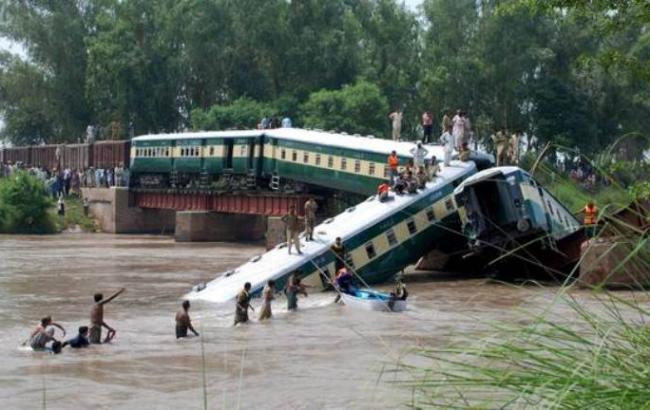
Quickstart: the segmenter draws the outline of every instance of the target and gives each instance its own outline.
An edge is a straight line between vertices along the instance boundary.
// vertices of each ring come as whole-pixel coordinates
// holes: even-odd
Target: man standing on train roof
[[[97,344],[110,342],[114,337],[117,332],[104,321],[104,311],[103,309],[104,305],[108,303],[125,291],[125,288],[122,288],[105,300],[104,301],[102,293],[96,293],[94,296],[95,303],[91,310],[90,317],[91,325],[89,339],[90,343]],[[101,339],[102,327],[106,327],[108,331],[107,335],[103,342]]]
[[[298,254],[301,255],[299,236],[300,219],[296,213],[295,206],[291,206],[288,214],[284,215],[281,220],[285,223],[287,242],[288,253],[291,254],[291,248],[292,244],[295,245]]]
[[[444,163],[445,167],[451,166],[450,163],[454,147],[455,147],[455,140],[454,136],[451,131],[451,127],[447,127],[444,131],[440,138],[440,142],[444,145]]]
[[[433,119],[431,114],[429,111],[425,111],[422,115],[423,138],[423,143],[427,144],[431,142],[432,133],[433,129]]]
[[[491,137],[495,145],[496,151],[496,167],[505,165],[506,160],[508,152],[507,145],[508,142],[506,133],[505,128],[502,128]]]
[[[305,218],[305,241],[313,241],[313,232],[315,223],[316,213],[318,206],[316,202],[313,197],[310,197],[308,201],[306,201],[304,206]]]
[[[281,127],[284,128],[292,128],[292,123],[291,119],[287,116],[286,116],[282,119],[281,123]]]
[[[199,336],[199,333],[193,328],[189,314],[190,304],[189,300],[185,300],[182,304],[181,309],[176,313],[175,320],[176,324],[175,331],[177,339],[184,338],[188,336],[188,329],[193,332],[195,336]]]
[[[249,321],[248,312],[249,308],[254,311],[254,308],[250,304],[250,300],[251,296],[250,294],[251,284],[248,282],[246,282],[243,289],[238,293],[236,300],[236,308],[234,324],[235,326],[239,323],[245,323]]]
[[[338,272],[341,268],[345,267],[346,248],[345,248],[340,237],[337,237],[334,244],[332,245],[330,249],[333,253],[335,257],[335,271]]]
[[[447,109],[446,108],[443,112],[443,116],[441,124],[441,128],[444,133],[444,130],[450,130],[451,133],[451,131],[453,126],[453,122],[451,116],[451,111]]]
[[[419,168],[424,166],[425,158],[428,153],[427,149],[423,147],[421,142],[417,142],[417,146],[413,148],[409,151],[413,156],[413,164],[415,169],[418,170]]]
[[[400,109],[398,107],[396,110],[389,114],[389,118],[392,124],[392,139],[395,141],[399,141],[401,136],[401,124],[403,115]]]
[[[391,185],[393,185],[398,174],[399,160],[397,156],[396,151],[393,150],[389,156],[388,159],[389,172],[390,180]]]

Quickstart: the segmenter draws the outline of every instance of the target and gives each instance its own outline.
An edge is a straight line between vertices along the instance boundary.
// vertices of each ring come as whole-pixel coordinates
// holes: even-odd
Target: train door
[[[251,138],[248,143],[248,148],[247,169],[249,171],[256,169],[255,162],[256,146],[256,142],[255,138]]]
[[[234,142],[234,139],[230,138],[231,139],[225,139],[224,142],[224,168],[227,169],[232,169],[233,167]]]

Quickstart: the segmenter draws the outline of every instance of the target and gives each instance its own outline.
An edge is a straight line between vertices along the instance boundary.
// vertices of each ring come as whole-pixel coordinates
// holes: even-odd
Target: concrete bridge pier
[[[133,233],[169,234],[174,231],[175,221],[175,211],[163,209],[145,209],[131,206],[130,194],[128,188],[120,187],[112,187],[110,188],[82,188],[82,196],[88,200],[90,213],[96,218],[103,232],[120,234]]]
[[[175,232],[174,237],[177,242],[200,242],[223,241],[255,241],[264,239],[267,227],[266,217],[261,215],[254,215],[221,213],[206,211],[178,211],[176,214]]]

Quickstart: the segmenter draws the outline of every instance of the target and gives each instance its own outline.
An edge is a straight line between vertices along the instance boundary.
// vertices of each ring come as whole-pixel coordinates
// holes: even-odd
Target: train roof
[[[476,170],[474,162],[453,161],[451,167],[443,167],[437,178],[426,184],[426,188],[415,195],[394,195],[393,201],[379,202],[376,197],[372,197],[327,220],[314,228],[315,241],[302,242],[303,256],[289,255],[286,247],[277,247],[259,256],[254,257],[248,262],[208,283],[204,289],[191,292],[186,296],[191,299],[205,300],[210,302],[223,303],[232,300],[241,289],[245,282],[251,282],[253,292],[260,290],[269,279],[278,279],[301,267],[310,260],[324,254],[338,236],[345,241],[361,233],[387,218],[401,212],[426,197],[434,194],[448,184],[460,177]]]
[[[494,167],[487,169],[481,171],[471,176],[466,179],[455,189],[455,193],[457,194],[463,191],[464,188],[477,182],[491,178],[499,174],[506,175],[511,174],[515,172],[521,172],[527,174],[525,171],[520,168],[513,166],[505,166],[501,167]]]
[[[265,134],[260,130],[231,130],[229,131],[204,131],[181,133],[157,134],[152,134],[144,135],[133,138],[133,141],[146,141],[171,140],[194,139],[206,138],[225,137],[230,137],[235,138],[242,137],[259,137]]]
[[[383,154],[387,154],[394,150],[401,156],[411,156],[411,150],[415,147],[416,142],[395,141],[381,138],[377,138],[370,136],[362,136],[358,134],[353,135],[315,130],[310,130],[295,128],[279,128],[265,131],[265,135],[282,139],[295,141],[305,143],[317,143],[322,145],[333,146],[355,150],[359,150]],[[441,146],[431,145],[423,145],[429,152],[427,156],[435,155],[440,159],[444,153]]]
[[[132,141],[149,141],[195,139],[207,138],[226,137],[236,138],[257,137],[265,135],[269,137],[292,141],[330,146],[376,153],[387,155],[394,149],[398,155],[405,157],[412,156],[411,150],[415,148],[416,142],[395,141],[368,136],[354,135],[296,128],[277,128],[279,129],[260,130],[203,131],[199,132],[146,135],[134,137]],[[426,157],[429,158],[434,155],[439,159],[444,155],[442,146],[436,145],[424,145],[428,152]]]

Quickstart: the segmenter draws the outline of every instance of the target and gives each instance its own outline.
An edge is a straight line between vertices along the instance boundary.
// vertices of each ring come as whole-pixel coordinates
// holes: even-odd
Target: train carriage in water
[[[536,273],[556,275],[569,272],[579,258],[580,252],[579,246],[584,236],[582,225],[571,212],[564,207],[552,194],[542,187],[525,171],[516,167],[499,167],[481,171],[462,182],[453,192],[458,206],[464,234],[467,238],[469,248],[474,255],[468,259],[482,259],[488,266],[496,267],[507,263],[526,268],[520,274]],[[513,269],[501,269],[508,272]]]

